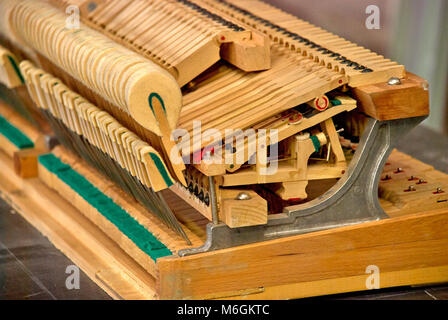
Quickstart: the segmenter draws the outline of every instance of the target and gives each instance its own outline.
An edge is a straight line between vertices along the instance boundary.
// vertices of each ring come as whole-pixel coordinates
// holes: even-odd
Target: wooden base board
[[[421,211],[405,215],[395,214],[389,219],[280,239],[181,258],[176,256],[159,259],[157,263],[159,279],[155,279],[105,234],[74,207],[38,179],[22,179],[14,174],[13,160],[0,151],[0,194],[28,221],[49,238],[52,243],[78,265],[89,277],[115,299],[287,299],[366,290],[366,281],[370,274],[365,272],[368,265],[377,265],[380,271],[380,288],[448,282],[448,255],[446,249],[448,245],[448,206],[425,212]],[[423,166],[425,173],[432,172],[428,166]]]

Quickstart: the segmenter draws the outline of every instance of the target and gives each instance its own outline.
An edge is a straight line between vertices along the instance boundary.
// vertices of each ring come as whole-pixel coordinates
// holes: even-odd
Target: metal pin
[[[240,192],[236,197],[235,199],[238,200],[247,200],[251,199],[251,197],[248,193],[244,192]]]
[[[441,187],[437,187],[435,194],[441,193],[445,193],[444,192]]]
[[[208,179],[209,179],[210,193],[210,201],[212,212],[212,223],[216,225],[219,223],[217,205],[217,198],[216,194],[214,177],[213,176],[209,176]]]
[[[416,191],[415,187],[412,185],[410,185],[407,190],[404,191]]]
[[[399,167],[398,167],[395,172],[395,173],[399,173],[403,172],[403,169]]]
[[[401,84],[401,80],[399,78],[395,77],[391,77],[388,81],[388,83],[387,81],[388,85],[399,85]]]
[[[328,163],[330,159],[331,149],[331,142],[329,142],[328,145],[328,150],[326,160]]]

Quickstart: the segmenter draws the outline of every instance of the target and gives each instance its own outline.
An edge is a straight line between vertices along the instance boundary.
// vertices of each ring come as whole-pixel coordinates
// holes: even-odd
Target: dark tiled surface
[[[391,288],[376,290],[334,295],[327,296],[323,297],[311,298],[311,300],[329,299],[334,300],[448,300],[448,284],[442,284],[440,285],[417,287],[407,287]]]
[[[52,245],[42,234],[29,224],[0,198],[0,299],[109,299],[108,295],[92,281],[80,269],[80,289],[67,289],[65,283],[69,275],[65,272],[67,267],[74,264],[70,260]]]
[[[310,299],[350,300],[448,300],[448,284],[443,284],[439,285],[420,287],[409,287],[389,288],[385,289],[368,291],[347,293],[315,298]]]
[[[399,150],[408,154],[419,160],[431,165],[436,169],[443,172],[448,173],[448,137],[444,135],[435,132],[428,128],[420,126],[410,132],[407,136],[403,137],[399,143]]]
[[[66,268],[73,263],[59,251],[44,237],[18,214],[14,211],[0,198],[0,299],[110,299],[105,293],[81,271],[80,276],[80,289],[68,290],[64,284],[68,275],[65,272]],[[448,172],[448,138],[423,127],[419,127],[401,140],[399,149],[425,162],[433,165],[439,170]],[[351,300],[355,299],[370,300],[419,300],[448,299],[448,284],[443,285],[420,287],[407,287],[387,289],[320,297],[311,299],[336,299]]]

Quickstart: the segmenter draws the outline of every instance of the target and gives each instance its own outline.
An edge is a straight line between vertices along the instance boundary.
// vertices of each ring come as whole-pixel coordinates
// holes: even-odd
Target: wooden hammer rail
[[[27,61],[22,61],[21,67],[31,96],[35,102],[43,111],[62,144],[71,149],[86,159],[118,184],[136,199],[153,212],[169,226],[184,236],[188,242],[187,237],[172,212],[166,205],[163,199],[157,192],[173,185],[174,181],[157,151],[126,128],[106,112],[91,104],[83,98],[73,92],[58,79],[35,67]]]
[[[78,29],[66,29],[66,15],[50,5],[40,1],[16,1],[12,10],[8,11],[8,15],[2,18],[10,21],[10,27],[21,41],[36,50],[124,112],[129,114],[144,127],[158,135],[163,135],[158,123],[167,122],[168,127],[175,128],[181,106],[181,94],[178,84],[170,74],[152,62],[121,46],[99,33],[83,25]],[[148,97],[153,93],[161,97],[165,107],[163,119],[156,119],[155,112],[148,103]]]
[[[8,26],[14,33],[10,38],[20,39],[21,43],[37,51],[38,63],[43,64],[46,70],[54,71],[63,78],[73,91],[75,89],[110,113],[157,148],[166,160],[175,146],[169,139],[170,134],[177,122],[182,99],[179,86],[170,74],[150,61],[123,47],[99,33],[83,26],[79,29],[66,29],[66,15],[50,5],[34,1],[15,1],[1,0],[10,5],[10,10],[3,12],[4,18],[10,22]],[[169,163],[171,173],[182,183],[184,183],[182,172],[184,168],[183,163]]]
[[[386,82],[389,78],[394,77],[402,78],[405,74],[404,66],[400,65],[373,52],[335,35],[261,1],[255,0],[192,0],[197,4],[206,6],[212,11],[225,17],[235,18],[246,26],[250,26],[269,36],[274,42],[313,59],[318,64],[322,64],[347,75],[349,85],[354,87],[382,82]]]
[[[132,1],[122,0],[120,1],[96,1],[93,9],[81,12],[81,17],[85,23],[125,46],[140,53],[170,72],[176,79],[180,86],[184,85],[218,61],[223,58],[245,71],[254,71],[268,69],[270,65],[269,39],[260,33],[247,30],[236,24],[210,12],[194,3],[187,0],[178,1],[170,0]],[[83,3],[88,3],[92,1],[63,1],[57,0],[51,2],[65,10],[69,4],[86,7]]]
[[[136,135],[124,127],[116,120],[104,111],[91,104],[83,98],[70,90],[58,79],[33,66],[28,61],[22,61],[21,66],[30,94],[37,106],[45,110],[49,110],[53,116],[59,119],[76,134],[84,136],[89,142],[113,158],[125,169],[135,176],[145,185],[157,191],[164,189],[173,184],[173,180],[156,150],[142,140]]]

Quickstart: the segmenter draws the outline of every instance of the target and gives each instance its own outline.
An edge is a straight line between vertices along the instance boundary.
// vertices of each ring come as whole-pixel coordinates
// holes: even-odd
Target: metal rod
[[[219,223],[217,205],[217,201],[216,194],[214,177],[213,176],[209,176],[208,178],[210,187],[210,200],[212,212],[212,223],[216,225],[217,224]]]

